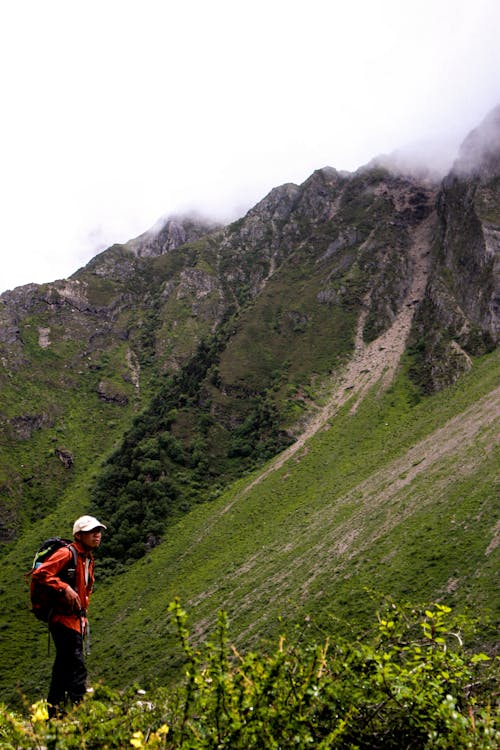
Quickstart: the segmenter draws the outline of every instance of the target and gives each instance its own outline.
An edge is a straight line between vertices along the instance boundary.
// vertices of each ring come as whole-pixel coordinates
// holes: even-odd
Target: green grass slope
[[[164,542],[122,575],[98,584],[92,606],[92,652],[89,658],[89,675],[120,687],[136,682],[143,684],[178,680],[182,660],[167,611],[168,603],[177,595],[189,612],[194,636],[201,638],[213,627],[220,607],[228,612],[232,639],[241,647],[257,644],[310,619],[316,628],[334,631],[362,628],[375,607],[365,588],[415,601],[438,600],[461,610],[470,610],[492,623],[481,631],[483,646],[492,647],[499,606],[494,574],[498,569],[498,501],[494,480],[498,464],[499,356],[497,352],[475,361],[472,370],[451,388],[420,400],[408,379],[405,362],[391,388],[382,395],[373,389],[352,414],[349,403],[290,460],[257,482],[257,473],[238,482],[216,499],[196,507],[172,526]],[[0,687],[5,700],[15,701],[18,689],[30,697],[44,695],[50,670],[46,632],[31,616],[22,574],[39,539],[53,531],[66,531],[79,508],[76,489],[51,518],[22,538],[3,564],[1,629],[5,655],[0,674]]]

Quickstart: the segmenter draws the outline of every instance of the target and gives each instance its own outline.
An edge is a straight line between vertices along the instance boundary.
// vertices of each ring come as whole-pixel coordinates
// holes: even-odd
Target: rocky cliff
[[[500,318],[500,109],[498,106],[465,141],[452,171],[443,181],[437,199],[437,208],[439,221],[435,247],[433,269],[422,308],[418,317],[418,336],[425,341],[423,355],[423,381],[427,389],[439,388],[451,382],[470,366],[469,355],[483,353],[498,345]]]

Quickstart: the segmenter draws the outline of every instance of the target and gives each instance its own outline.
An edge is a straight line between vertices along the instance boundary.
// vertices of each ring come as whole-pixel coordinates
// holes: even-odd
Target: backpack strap
[[[76,549],[74,545],[72,543],[68,545],[68,549],[72,552],[73,565],[75,572],[75,582],[76,580],[76,574],[77,566],[78,554]]]

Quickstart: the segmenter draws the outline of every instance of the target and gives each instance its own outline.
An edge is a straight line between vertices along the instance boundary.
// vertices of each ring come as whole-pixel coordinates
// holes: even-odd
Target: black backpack
[[[68,565],[59,574],[60,579],[74,587],[76,575],[77,559],[77,552],[72,542],[68,540],[58,537],[53,537],[44,541],[37,551],[34,557],[31,569],[26,576],[26,580],[31,576],[30,591],[31,609],[36,618],[44,622],[48,622],[55,607],[60,602],[60,598],[54,590],[32,578],[32,573],[51,557],[56,551],[62,547],[66,547],[72,551],[72,558],[68,558]]]

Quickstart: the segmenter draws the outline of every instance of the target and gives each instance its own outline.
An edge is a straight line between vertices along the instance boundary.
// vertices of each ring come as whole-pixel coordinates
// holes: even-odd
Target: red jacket
[[[59,578],[60,573],[68,567],[72,567],[73,561],[72,551],[68,547],[63,547],[58,550],[44,563],[32,573],[32,578],[58,592],[60,603],[55,607],[51,617],[51,623],[58,622],[69,628],[82,632],[82,614],[71,610],[71,606],[67,603],[63,591],[71,585]],[[86,551],[75,539],[72,543],[77,552],[77,562],[75,580],[72,586],[79,596],[83,610],[87,611],[94,581],[94,559],[91,553]]]

